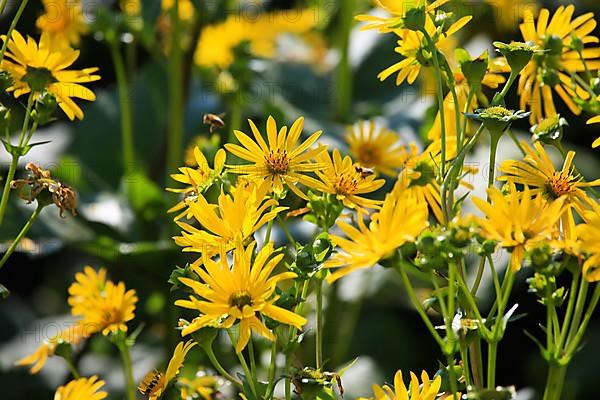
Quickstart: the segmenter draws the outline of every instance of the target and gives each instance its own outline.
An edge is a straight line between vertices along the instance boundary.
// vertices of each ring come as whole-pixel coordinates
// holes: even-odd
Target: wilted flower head
[[[27,163],[26,168],[30,173],[29,177],[25,179],[19,179],[11,181],[11,188],[20,190],[20,197],[30,203],[37,200],[40,205],[43,206],[53,203],[59,208],[61,217],[64,217],[64,212],[68,209],[74,217],[77,215],[76,206],[76,195],[72,188],[57,180],[53,179],[49,170],[45,170],[33,163]],[[29,194],[22,194],[24,186],[28,186]]]

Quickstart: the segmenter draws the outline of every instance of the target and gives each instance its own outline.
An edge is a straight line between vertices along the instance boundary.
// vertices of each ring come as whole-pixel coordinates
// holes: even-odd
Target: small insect
[[[375,173],[373,169],[364,167],[357,165],[354,167],[356,172],[360,174],[361,178],[363,178],[363,179],[374,174]]]
[[[139,392],[143,395],[149,397],[155,395],[159,390],[164,389],[164,377],[163,373],[156,370],[149,372],[145,377],[138,387]]]
[[[219,114],[220,115],[210,113],[204,114],[203,119],[203,123],[210,126],[209,130],[212,134],[214,130],[218,128],[222,128],[226,125],[225,124],[222,118],[225,116],[225,113]]]

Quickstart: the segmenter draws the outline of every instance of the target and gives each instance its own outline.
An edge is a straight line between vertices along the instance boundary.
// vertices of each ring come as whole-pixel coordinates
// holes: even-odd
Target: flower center
[[[553,176],[549,180],[547,184],[547,191],[550,196],[554,199],[558,198],[562,195],[570,193],[573,189],[572,181],[573,177],[569,174],[564,171],[554,172]]]
[[[269,154],[265,158],[266,163],[269,170],[272,174],[283,174],[287,172],[290,164],[290,159],[288,155],[286,150],[278,149],[276,150],[270,150]]]
[[[341,175],[337,177],[337,181],[333,185],[335,189],[338,194],[347,195],[354,193],[356,189],[361,178],[359,173],[347,173]]]
[[[246,291],[241,291],[232,294],[229,299],[230,306],[238,308],[241,312],[245,306],[252,306],[253,302],[251,295]]]
[[[381,154],[380,149],[374,146],[368,144],[364,144],[361,148],[358,149],[358,157],[361,164],[365,166],[372,167],[380,163],[381,161]]]

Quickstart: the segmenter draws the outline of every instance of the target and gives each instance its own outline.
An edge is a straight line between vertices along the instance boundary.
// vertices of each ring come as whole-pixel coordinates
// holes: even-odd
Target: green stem
[[[323,286],[323,280],[318,280],[316,287],[316,332],[315,336],[316,344],[316,352],[315,356],[316,362],[316,369],[320,371],[323,366],[323,355],[322,351],[323,333],[323,292],[322,294]]]
[[[566,374],[567,366],[565,365],[561,365],[552,361],[549,365],[548,375],[544,393],[543,400],[560,400],[563,386]]]
[[[342,122],[348,122],[352,102],[353,84],[352,72],[349,60],[350,40],[350,34],[354,21],[354,17],[356,5],[356,0],[346,0],[340,3],[339,18],[339,22],[336,40],[336,46],[340,54],[340,59],[337,70],[336,79],[337,90],[336,108],[335,112],[338,119]]]
[[[569,361],[572,356],[578,349],[580,343],[587,329],[587,327],[600,299],[600,284],[596,284],[592,298],[589,304],[582,322],[577,324],[579,328],[576,335],[570,343],[565,352],[567,359]]]
[[[514,133],[513,134],[512,130],[508,130],[509,137],[510,137],[515,144],[518,149],[519,149],[523,156],[526,156],[526,151],[518,140]]]
[[[476,296],[479,287],[482,279],[485,267],[485,257],[481,257],[476,276],[472,287],[470,292],[472,296]]]
[[[430,50],[433,56],[434,70],[437,87],[437,91],[436,95],[438,104],[440,118],[441,140],[441,150],[440,175],[445,177],[446,147],[446,133],[445,118],[444,103],[442,81],[440,65],[438,57],[438,52],[434,42],[426,29],[422,29],[421,31],[426,39]]]
[[[178,10],[178,6],[179,0],[176,0],[173,8],[171,9],[170,16],[172,28],[171,47],[168,66],[169,76],[168,94],[169,102],[169,124],[167,158],[167,175],[176,170],[182,159],[183,143],[184,100],[183,83],[183,54],[180,37],[181,29]]]
[[[461,359],[463,363],[463,371],[467,387],[472,386],[473,384],[471,377],[470,364],[469,362],[468,347],[464,345],[460,345],[460,353]]]
[[[0,226],[2,225],[8,202],[10,195],[10,185],[16,173],[16,170],[18,166],[19,156],[15,154],[12,154],[12,158],[7,177],[4,186],[0,203]],[[24,141],[26,137],[26,134],[29,128],[29,123],[35,98],[34,93],[30,93],[28,100],[23,124],[18,143],[18,147],[21,148],[26,144]]]
[[[43,206],[38,203],[38,205],[30,217],[8,249],[0,261],[0,269],[2,268],[14,251],[20,242],[27,233],[39,215],[44,206]]]
[[[481,338],[476,336],[475,342],[471,343],[469,351],[471,362],[473,378],[473,382],[476,388],[482,388],[484,380],[483,373],[483,363],[481,345]]]
[[[0,15],[2,15],[4,11],[5,7],[7,3],[7,0],[2,0],[0,4]]]
[[[493,187],[495,179],[495,166],[497,149],[499,141],[502,135],[502,132],[490,132],[491,136],[490,152],[489,159],[488,189],[489,188]],[[489,192],[487,198],[489,202]]]
[[[412,303],[415,308],[422,319],[433,338],[437,342],[441,349],[445,349],[445,342],[436,330],[434,326],[424,310],[415,293],[413,289],[410,281],[403,265],[399,265],[397,269],[400,273],[405,287]]]
[[[132,366],[131,358],[129,348],[125,341],[122,341],[117,344],[117,346],[120,352],[123,364],[123,369],[125,377],[126,387],[126,395],[128,400],[136,400],[136,386],[134,380]]]
[[[499,95],[500,96],[495,96],[493,100],[492,106],[500,105],[501,101],[504,99],[508,92],[511,87],[517,78],[518,78],[519,74],[512,72],[511,72],[507,81]]]
[[[250,362],[250,373],[252,374],[252,378],[255,382],[256,380],[256,363],[255,358],[254,347],[252,338],[251,337],[248,343],[248,350]]]
[[[290,243],[290,244],[295,245],[296,241],[292,235],[291,234],[283,218],[279,215],[277,215],[277,219],[282,230]]]
[[[496,365],[497,351],[498,341],[492,341],[488,343],[488,358],[487,381],[487,389],[491,390],[495,389],[495,373]]]
[[[253,376],[247,364],[242,352],[235,352],[237,357],[244,372],[247,381],[250,387],[251,391],[255,398],[258,398],[258,394]],[[232,344],[235,348],[235,339],[232,332],[228,329],[227,331]]]
[[[66,357],[65,360],[74,379],[78,379],[81,377],[74,364],[72,359],[67,359]]]
[[[268,375],[268,385],[265,398],[270,399],[274,389],[275,385],[276,366],[277,350],[277,342],[275,339],[272,343],[270,363]]]
[[[123,57],[119,48],[118,38],[113,38],[109,43],[114,66],[119,95],[119,104],[121,116],[121,133],[122,141],[123,163],[124,171],[127,171],[135,162],[133,127],[131,104],[131,99],[129,97],[129,85]]]
[[[571,287],[569,293],[569,298],[565,315],[558,345],[558,350],[562,349],[565,343],[567,337],[567,333],[569,328],[575,304],[576,294],[577,289],[580,284],[581,273],[578,272],[574,274],[571,284]]]
[[[222,376],[235,385],[240,389],[243,389],[243,385],[242,382],[235,378],[225,370],[218,360],[212,348],[211,344],[203,346],[203,348],[207,355],[211,363],[217,372]]]
[[[589,284],[583,277],[580,286],[574,313],[566,343],[572,343],[580,324],[583,312]]]
[[[291,382],[290,371],[292,359],[293,354],[286,350],[285,371],[284,369],[285,383],[285,392],[286,400],[291,400]],[[295,308],[294,312],[299,315],[302,315],[303,307],[308,293],[310,280],[306,279],[303,284],[302,289],[300,296],[300,302]],[[290,326],[288,332],[289,343],[295,341],[297,337],[297,332],[294,327]],[[298,287],[296,287],[296,291]],[[296,281],[297,286],[298,284]]]
[[[457,385],[457,378],[454,369],[454,359],[452,354],[447,354],[446,357],[448,368],[449,377],[453,400],[458,400],[457,394],[458,390]]]
[[[0,51],[0,63],[4,59],[4,55],[8,45],[8,43],[12,35],[13,30],[15,29],[18,22],[24,10],[27,5],[29,0],[21,0],[21,3],[11,23],[8,31],[6,34],[7,38],[4,42]],[[3,12],[6,3],[5,0],[1,6]]]

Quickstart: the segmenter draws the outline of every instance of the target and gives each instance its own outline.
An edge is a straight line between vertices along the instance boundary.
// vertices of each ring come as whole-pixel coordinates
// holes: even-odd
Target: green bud
[[[59,356],[70,362],[72,361],[72,347],[71,343],[68,342],[63,340],[59,340],[55,349],[55,355]]]
[[[303,250],[297,253],[296,258],[296,266],[304,272],[311,272],[315,269],[316,265],[315,260],[310,252],[303,249]]]
[[[52,120],[52,115],[55,110],[57,106],[57,101],[54,95],[46,91],[45,91],[37,98],[37,108],[36,106],[37,115],[35,116],[39,124],[42,125],[46,124]]]
[[[426,11],[424,6],[420,6],[418,7],[414,7],[409,9],[406,13],[403,20],[404,22],[404,27],[411,30],[416,31],[420,31],[425,29],[426,15]]]
[[[540,141],[546,144],[557,144],[561,142],[563,135],[563,126],[568,126],[567,121],[558,114],[553,116],[552,116],[545,119],[530,128],[530,131],[533,135],[533,141]]]
[[[463,74],[469,86],[474,87],[480,86],[488,67],[488,53],[486,49],[478,58],[471,59],[467,51],[463,49],[457,49],[455,53]]]
[[[552,249],[548,243],[541,243],[541,244],[532,249],[528,254],[528,258],[531,263],[531,266],[537,271],[542,271],[548,267],[552,259]]]
[[[493,44],[506,59],[510,67],[513,74],[519,73],[529,62],[535,53],[539,53],[540,51],[539,47],[533,43],[513,42],[509,44],[498,42],[494,42]]]
[[[331,241],[330,241],[326,232],[324,232],[317,236],[312,245],[312,253],[314,258],[316,262],[321,263],[328,259],[331,254],[333,250],[334,246]]]
[[[561,37],[555,34],[553,34],[546,37],[544,45],[544,49],[548,56],[561,56],[563,48],[563,41]]]
[[[6,108],[4,105],[0,104],[0,133],[4,133],[8,132],[9,126],[10,128],[11,114],[10,109]]]
[[[573,32],[571,32],[570,36],[571,40],[570,45],[569,47],[574,50],[580,53],[583,51],[584,47],[583,41]]]
[[[217,337],[219,332],[219,329],[212,327],[203,327],[196,331],[191,334],[191,336],[199,345],[203,347],[207,346],[211,346],[214,341]]]
[[[514,121],[528,117],[531,113],[529,112],[509,110],[501,106],[491,106],[484,109],[479,109],[474,112],[476,113],[465,113],[466,116],[473,119],[481,121],[488,131],[493,135],[500,134],[510,128],[511,125]]]
[[[417,254],[417,247],[415,243],[413,242],[408,242],[401,246],[400,251],[402,258],[407,259],[413,259]]]
[[[13,86],[14,82],[14,80],[9,72],[4,70],[0,70],[0,88],[2,92],[6,91],[9,88]]]
[[[497,242],[492,240],[485,240],[481,245],[478,251],[478,255],[483,256],[491,255],[495,252],[497,244]]]
[[[551,86],[555,86],[561,83],[557,70],[553,68],[544,68],[542,72],[542,80],[544,84]]]

